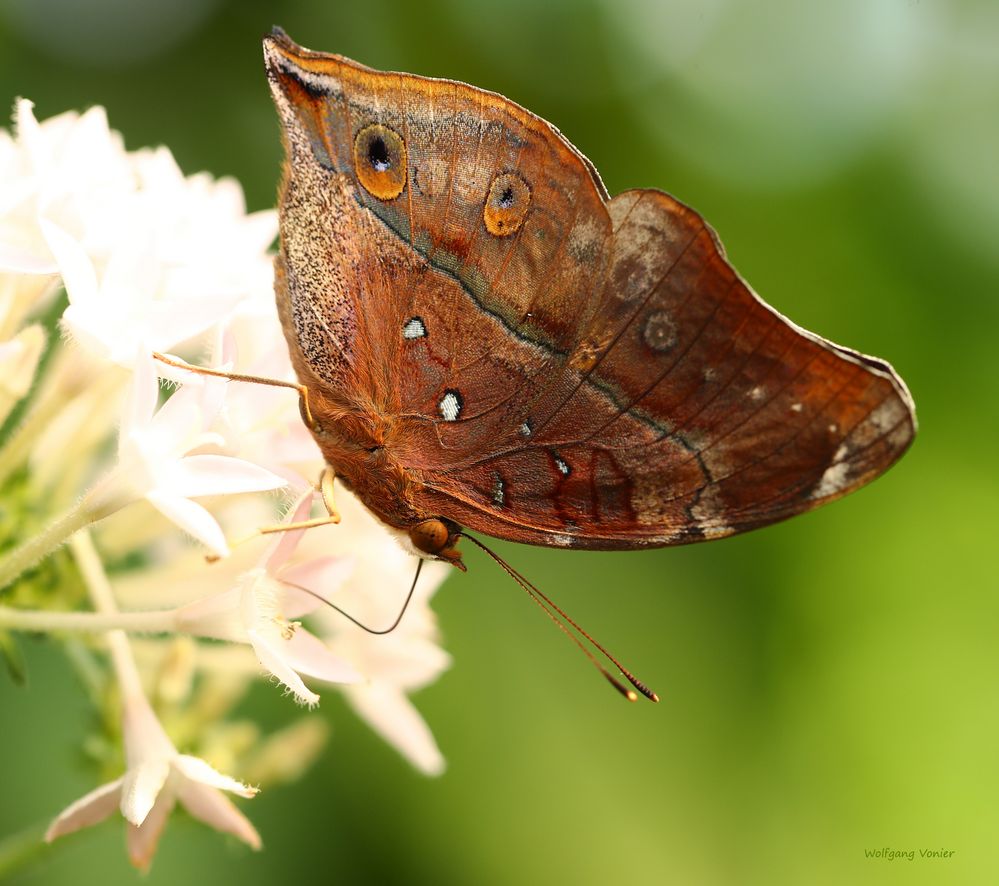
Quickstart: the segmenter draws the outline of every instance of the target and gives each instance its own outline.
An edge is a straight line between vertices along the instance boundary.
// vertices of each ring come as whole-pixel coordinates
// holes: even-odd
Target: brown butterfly
[[[912,398],[890,364],[837,345],[797,327],[763,302],[728,264],[717,236],[698,214],[661,191],[646,189],[608,196],[593,165],[551,125],[502,96],[457,82],[375,71],[337,55],[306,51],[277,29],[263,41],[267,74],[281,120],[286,153],[280,199],[281,243],[276,268],[277,301],[308,423],[330,470],[419,553],[463,567],[456,545],[466,527],[508,540],[557,547],[618,550],[682,544],[732,535],[802,513],[857,489],[889,468],[912,442],[916,425]],[[605,654],[645,696],[654,695],[519,573],[490,552],[562,628],[566,621]],[[606,677],[626,696],[635,698],[573,637]]]
[[[277,29],[263,41],[267,75],[280,116],[287,154],[280,197],[281,241],[275,290],[297,377],[310,393],[311,429],[335,474],[385,523],[407,534],[417,551],[461,565],[456,545],[462,526],[516,542],[571,548],[628,549],[681,544],[726,536],[776,522],[847,494],[881,474],[903,454],[916,432],[913,399],[889,364],[822,339],[796,326],[763,302],[729,265],[715,232],[695,212],[659,190],[630,190],[610,199],[593,165],[551,125],[502,96],[456,82],[371,70],[341,56],[304,50]]]

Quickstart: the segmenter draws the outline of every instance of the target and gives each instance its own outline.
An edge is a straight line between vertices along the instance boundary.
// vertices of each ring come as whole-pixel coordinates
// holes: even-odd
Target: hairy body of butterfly
[[[314,434],[329,465],[380,519],[408,535],[417,551],[461,564],[455,545],[462,526],[519,542],[566,547],[620,549],[679,544],[725,536],[769,524],[842,496],[887,470],[909,446],[915,431],[914,404],[889,364],[826,341],[799,328],[762,302],[728,264],[715,234],[696,213],[658,190],[631,190],[610,199],[592,165],[549,124],[503,97],[460,83],[371,70],[339,56],[310,52],[277,30],[263,41],[268,77],[281,120],[287,156],[280,199],[281,239],[276,288],[281,319],[299,380],[309,389]]]

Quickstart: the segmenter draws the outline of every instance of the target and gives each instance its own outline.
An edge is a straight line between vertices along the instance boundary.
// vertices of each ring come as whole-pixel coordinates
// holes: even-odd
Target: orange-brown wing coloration
[[[796,327],[762,302],[728,264],[714,233],[695,212],[658,190],[629,191],[610,200],[592,166],[553,127],[501,96],[458,83],[373,71],[337,56],[308,52],[278,32],[264,41],[268,70],[289,154],[282,195],[282,247],[278,271],[278,301],[297,372],[336,427],[316,432],[327,458],[381,518],[403,529],[429,517],[443,517],[496,536],[529,543],[590,548],[625,548],[686,543],[766,525],[844,495],[886,470],[908,447],[916,428],[911,397],[889,365],[835,345]]]
[[[584,366],[569,367],[543,391],[535,392],[526,420],[533,431],[529,440],[514,441],[504,450],[468,456],[435,489],[435,509],[489,533],[587,548],[674,544],[728,535],[780,520],[850,492],[879,475],[905,451],[915,430],[911,399],[889,365],[832,344],[794,326],[762,302],[727,264],[715,235],[695,213],[659,191],[636,191],[619,195],[608,206],[615,223],[614,249],[601,307],[587,334],[598,346]]]

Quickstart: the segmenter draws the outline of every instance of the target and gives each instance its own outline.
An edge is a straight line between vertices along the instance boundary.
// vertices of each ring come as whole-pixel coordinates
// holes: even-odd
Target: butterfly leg
[[[309,396],[309,389],[301,383],[287,381],[231,372],[192,365],[178,358],[171,357],[158,352],[153,352],[152,356],[157,360],[167,365],[202,375],[225,378],[230,380],[276,387],[286,387],[296,390],[299,395],[299,403],[301,415],[307,427],[311,430],[315,427],[315,421],[310,407]]]
[[[301,530],[339,523],[341,519],[340,515],[333,503],[333,483],[335,479],[335,473],[331,466],[327,465],[323,469],[318,482],[314,489],[320,492],[327,512],[326,516],[307,520],[261,526],[253,532],[229,543],[229,548],[234,548],[251,541],[261,535],[272,534],[289,531]],[[208,562],[213,563],[221,559],[218,555],[208,554],[205,558]]]
[[[335,471],[331,465],[326,464],[320,476],[318,487],[325,507],[330,518],[330,522],[336,523],[340,523],[340,515],[334,503],[333,494],[334,488],[333,484],[336,476]]]
[[[333,467],[327,464],[323,469],[316,488],[320,493],[327,512],[327,516],[301,521],[264,526],[258,529],[258,534],[271,534],[279,532],[292,531],[318,527],[331,524],[338,524],[341,520],[340,514],[336,508],[333,499],[333,484],[336,476]]]

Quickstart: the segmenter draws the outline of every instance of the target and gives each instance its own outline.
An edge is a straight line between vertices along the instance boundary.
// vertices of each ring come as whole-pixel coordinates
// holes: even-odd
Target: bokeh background
[[[623,704],[508,579],[472,549],[469,574],[448,580],[435,602],[455,666],[417,699],[450,764],[443,778],[420,777],[327,691],[321,709],[334,728],[329,750],[299,783],[263,793],[247,809],[266,841],[259,856],[178,815],[170,824],[147,882],[522,884],[999,883],[999,580],[997,576],[999,393],[999,6],[991,0],[841,0],[837,3],[731,0],[553,0],[265,3],[260,0],[0,0],[0,107],[22,94],[35,100],[39,117],[102,103],[130,148],[166,143],[186,170],[237,176],[254,210],[272,205],[280,161],[278,129],[262,73],[259,38],[275,22],[306,46],[340,52],[377,67],[462,79],[503,93],[551,120],[597,164],[611,193],[633,186],[661,186],[700,210],[719,231],[736,266],[770,302],[809,329],[894,362],[916,396],[922,430],[911,453],[874,485],[819,512],[740,538],[682,549],[626,554],[550,552],[503,544],[496,547],[662,693],[660,706]],[[96,784],[78,749],[88,727],[86,701],[57,650],[29,642],[30,687],[22,691],[0,675],[0,837],[43,821]],[[118,819],[66,842],[9,881],[45,884],[134,883]],[[295,714],[290,701],[261,683],[246,710],[275,727]],[[917,851],[914,861],[865,858],[881,847]],[[951,859],[922,860],[918,849],[955,849]]]

